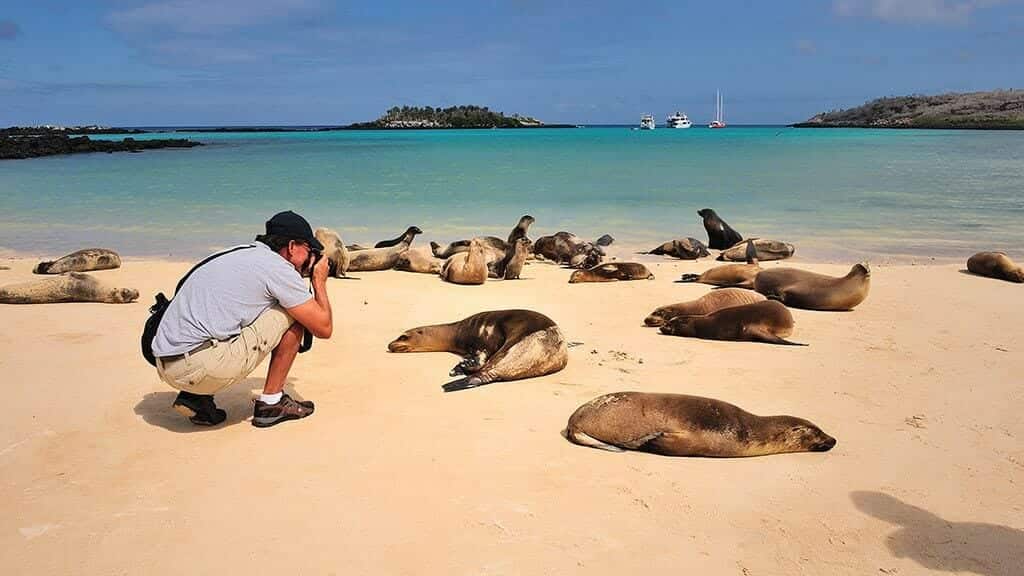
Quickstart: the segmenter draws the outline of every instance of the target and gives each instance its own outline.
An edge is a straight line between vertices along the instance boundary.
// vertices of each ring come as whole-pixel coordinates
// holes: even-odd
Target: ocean
[[[305,215],[313,225],[335,227],[347,242],[369,243],[397,236],[410,224],[425,230],[415,243],[451,240],[484,234],[505,237],[523,213],[536,217],[530,237],[566,230],[591,239],[609,232],[620,247],[650,247],[675,237],[707,238],[695,211],[709,206],[745,237],[767,237],[795,243],[798,257],[821,261],[958,261],[979,250],[1019,250],[1024,244],[1024,136],[1021,132],[830,129],[803,129],[769,126],[640,131],[621,126],[566,129],[146,134],[135,138],[190,137],[207,145],[191,149],[62,156],[0,162],[0,252],[58,255],[89,246],[109,247],[128,257],[197,258],[219,247],[251,240],[274,212],[290,209]]]

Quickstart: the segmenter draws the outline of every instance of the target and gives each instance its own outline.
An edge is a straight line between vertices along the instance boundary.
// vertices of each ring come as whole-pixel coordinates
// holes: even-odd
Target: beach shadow
[[[134,412],[142,417],[148,424],[179,433],[195,433],[216,430],[248,420],[253,414],[253,399],[259,394],[264,384],[264,378],[249,378],[216,394],[215,399],[217,406],[227,412],[227,419],[217,426],[196,426],[171,407],[177,395],[177,391],[169,388],[165,391],[146,394],[134,407]],[[290,377],[285,386],[285,392],[295,399],[302,401],[302,397],[293,391]]]
[[[886,543],[893,556],[900,558],[910,558],[927,569],[948,572],[966,572],[988,576],[1020,576],[1024,560],[1024,531],[1000,525],[970,522],[952,522],[882,492],[859,491],[851,493],[851,500],[860,511],[900,527],[886,537]]]

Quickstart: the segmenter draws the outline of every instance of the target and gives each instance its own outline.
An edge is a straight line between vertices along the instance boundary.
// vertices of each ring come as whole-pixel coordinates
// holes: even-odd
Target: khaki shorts
[[[182,358],[166,362],[161,359],[157,359],[157,370],[161,379],[174,388],[196,394],[211,395],[222,389],[245,379],[279,343],[285,332],[290,328],[294,321],[281,306],[274,306],[263,313],[250,325],[246,327],[234,338],[224,341],[214,341],[212,346],[193,354],[187,354]]]

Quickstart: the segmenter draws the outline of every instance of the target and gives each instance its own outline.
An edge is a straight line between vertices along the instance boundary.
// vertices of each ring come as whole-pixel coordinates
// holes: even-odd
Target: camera
[[[319,251],[310,250],[306,262],[304,266],[302,275],[305,277],[310,277],[314,268],[323,256],[323,253]]]

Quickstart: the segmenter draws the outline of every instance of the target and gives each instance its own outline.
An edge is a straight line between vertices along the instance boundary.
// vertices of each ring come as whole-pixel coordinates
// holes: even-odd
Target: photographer
[[[257,236],[255,244],[236,247],[219,253],[195,269],[172,299],[158,327],[152,346],[160,379],[180,391],[172,406],[196,425],[212,426],[225,421],[226,413],[215,405],[213,395],[220,390],[243,380],[270,354],[270,361],[263,392],[255,403],[252,425],[266,428],[284,421],[303,418],[314,413],[313,402],[298,402],[282,392],[286,378],[307,331],[320,339],[330,338],[333,328],[332,312],[326,289],[328,258],[320,258],[323,248],[305,219],[291,211],[277,213],[266,224],[266,234]],[[303,278],[304,274],[312,277],[312,295]]]

